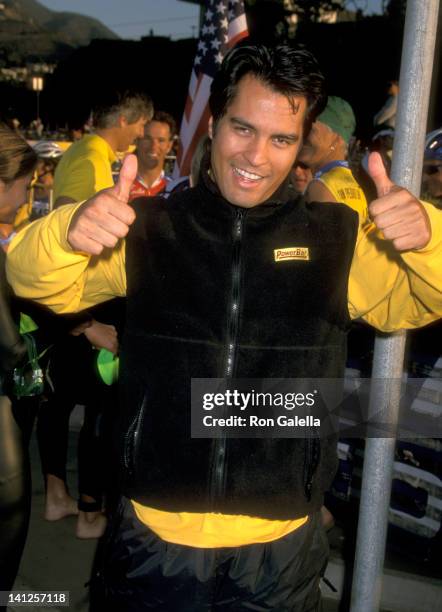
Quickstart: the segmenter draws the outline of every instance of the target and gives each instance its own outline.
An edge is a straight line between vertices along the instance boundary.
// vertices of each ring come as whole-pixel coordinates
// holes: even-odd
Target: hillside
[[[117,35],[97,20],[93,18],[74,13],[53,11],[45,7],[36,0],[0,0],[0,65],[23,63],[27,61],[54,60],[65,55],[69,49],[87,45],[94,39],[118,39]]]

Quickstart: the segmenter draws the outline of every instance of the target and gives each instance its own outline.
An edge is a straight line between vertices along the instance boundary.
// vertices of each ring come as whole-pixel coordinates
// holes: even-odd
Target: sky
[[[199,14],[199,6],[177,0],[38,0],[41,4],[53,10],[75,12],[94,17],[98,19],[122,38],[138,39],[142,36],[149,34],[150,29],[153,29],[155,35],[169,36],[174,39],[181,38],[187,38],[198,34]],[[381,0],[366,0],[368,12],[378,12],[381,4]],[[358,6],[363,6],[365,2],[358,2]]]
[[[38,0],[41,4],[53,10],[74,12],[94,17],[98,19],[122,38],[138,39],[142,36],[149,34],[150,29],[153,29],[155,35],[170,36],[174,39],[179,38],[187,38],[198,34],[199,16],[199,6],[177,0]]]

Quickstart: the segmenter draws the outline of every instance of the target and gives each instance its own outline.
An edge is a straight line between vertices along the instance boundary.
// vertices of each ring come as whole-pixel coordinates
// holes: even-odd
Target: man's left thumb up
[[[395,185],[389,178],[380,154],[377,152],[373,152],[369,155],[368,162],[368,171],[370,176],[375,184],[377,192],[377,197],[380,198],[390,192]]]

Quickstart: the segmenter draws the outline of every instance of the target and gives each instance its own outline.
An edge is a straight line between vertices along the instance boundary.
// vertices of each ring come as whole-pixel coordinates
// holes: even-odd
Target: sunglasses
[[[436,165],[424,165],[423,168],[423,173],[429,175],[433,175],[437,173],[442,168],[442,164],[438,164]]]

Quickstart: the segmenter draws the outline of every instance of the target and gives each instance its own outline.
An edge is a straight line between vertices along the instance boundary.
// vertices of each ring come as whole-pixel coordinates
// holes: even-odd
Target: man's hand
[[[114,326],[106,324],[93,320],[91,324],[84,332],[85,336],[94,347],[100,349],[106,349],[115,354],[118,352],[118,339],[117,332]]]
[[[431,238],[431,226],[426,212],[422,204],[407,190],[396,185],[389,179],[379,153],[370,153],[368,166],[370,175],[375,184],[378,198],[369,205],[370,215],[375,224],[382,232],[385,238],[393,243],[396,250],[401,251],[421,249],[427,245]]]
[[[125,237],[131,225],[135,219],[135,214],[133,208],[128,203],[130,189],[137,173],[137,160],[135,155],[128,155],[123,162],[118,181],[115,186],[99,192],[80,207],[75,214],[70,224],[67,237],[70,245],[74,251],[81,251],[93,255],[97,255],[101,253],[104,247],[114,247],[120,238]]]
[[[90,327],[92,324],[92,320],[90,320],[82,323],[77,326],[68,333],[73,336],[78,336],[84,333],[85,333],[86,329]]]

